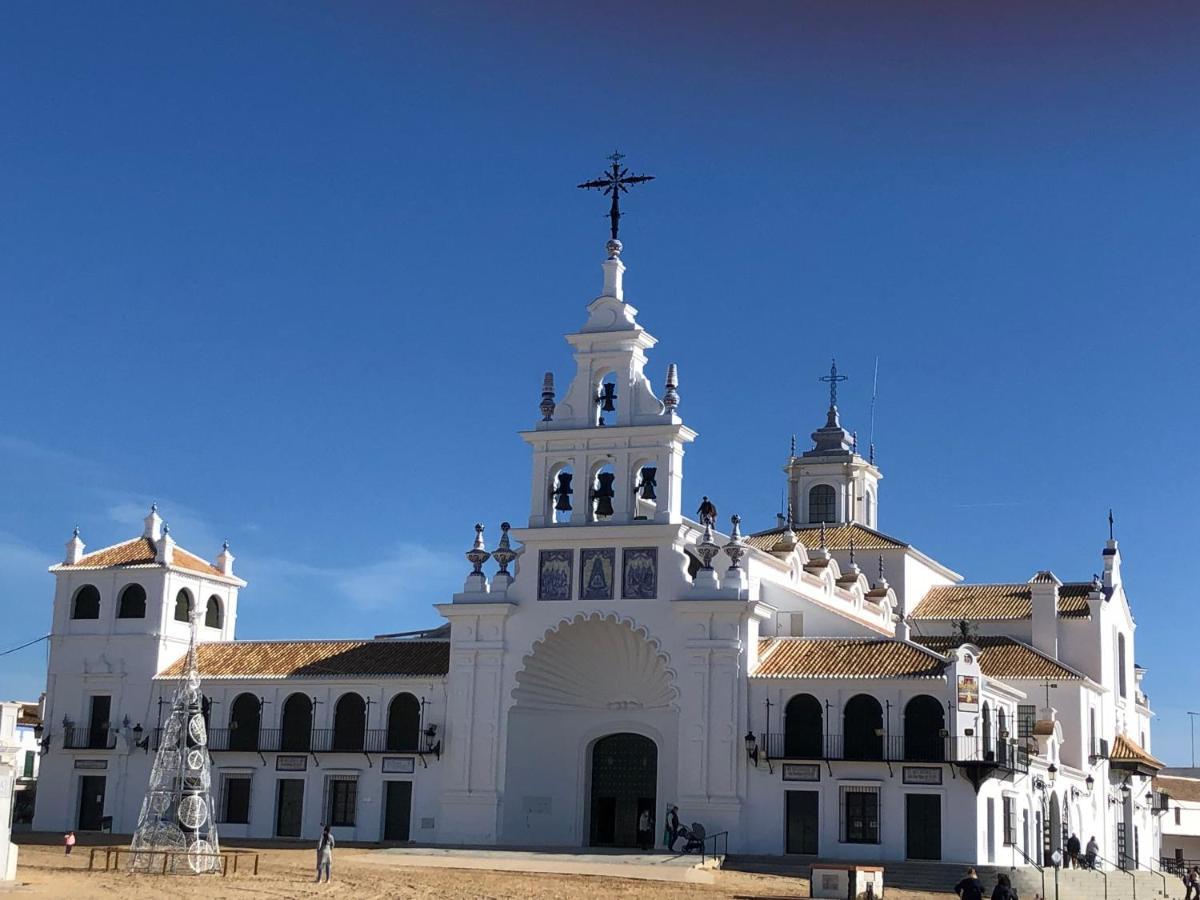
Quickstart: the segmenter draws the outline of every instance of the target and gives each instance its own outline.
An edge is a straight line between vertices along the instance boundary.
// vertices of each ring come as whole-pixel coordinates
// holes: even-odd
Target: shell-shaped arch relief
[[[643,710],[671,708],[678,695],[669,661],[656,640],[629,619],[611,614],[591,613],[563,620],[534,645],[517,677],[513,697],[519,707],[552,710],[582,709]]]

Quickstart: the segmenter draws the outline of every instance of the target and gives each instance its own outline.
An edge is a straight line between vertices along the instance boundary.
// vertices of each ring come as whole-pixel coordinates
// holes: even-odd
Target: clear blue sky
[[[774,522],[789,435],[820,425],[829,356],[852,378],[842,389],[844,422],[866,436],[873,360],[879,357],[880,524],[975,580],[1023,580],[1042,567],[1074,580],[1099,570],[1107,507],[1115,507],[1160,756],[1188,763],[1187,708],[1198,692],[1197,524],[1198,244],[1200,213],[1200,8],[1195,4],[650,4],[138,3],[6,4],[0,25],[0,650],[47,631],[55,560],[75,523],[92,549],[132,536],[155,499],[183,545],[210,557],[228,537],[247,580],[238,623],[241,637],[364,635],[435,624],[433,605],[461,584],[473,524],[527,516],[529,459],[515,432],[535,422],[542,371],[571,374],[566,342],[600,285],[605,202],[573,185],[598,173],[614,146],[659,179],[632,195],[624,225],[628,295],[660,342],[651,359],[656,383],[669,361],[680,365],[683,416],[701,434],[685,461],[688,497],[706,493],[759,528]],[[44,679],[40,646],[0,658],[0,695],[35,697]]]

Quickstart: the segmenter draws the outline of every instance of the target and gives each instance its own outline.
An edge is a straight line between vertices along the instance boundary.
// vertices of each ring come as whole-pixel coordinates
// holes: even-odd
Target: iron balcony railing
[[[74,726],[67,726],[64,731],[64,749],[112,749],[116,748],[117,735],[115,731],[106,727]]]
[[[293,729],[268,729],[222,728],[207,730],[208,749],[213,752],[325,752],[420,753],[417,737],[389,734],[389,729],[367,729],[362,732],[330,729],[314,729],[310,731],[297,731]],[[153,748],[157,750],[161,737],[162,728],[157,728],[154,735]]]
[[[905,736],[889,735],[790,735],[776,732],[760,734],[757,739],[769,758],[781,760],[879,761],[884,762],[980,764],[1024,773],[1028,770],[1029,756],[1027,751],[1006,741],[995,739],[985,742],[981,737],[922,735]]]

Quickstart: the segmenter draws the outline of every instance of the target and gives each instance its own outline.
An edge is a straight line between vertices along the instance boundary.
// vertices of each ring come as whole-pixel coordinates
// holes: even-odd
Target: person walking
[[[64,836],[65,855],[70,856],[77,840],[75,831],[68,831]]]
[[[1078,869],[1080,866],[1081,841],[1073,831],[1068,838],[1067,845],[1069,867]]]
[[[966,870],[966,876],[955,886],[954,891],[961,900],[983,900],[983,883],[978,879],[975,868],[971,867]]]
[[[639,844],[643,852],[647,852],[651,849],[653,829],[653,819],[650,810],[648,808],[643,809],[638,819],[638,834]]]
[[[1096,869],[1096,861],[1099,851],[1099,846],[1093,834],[1090,838],[1086,848],[1085,860],[1088,869]]]
[[[1195,867],[1186,870],[1183,880],[1186,891],[1184,900],[1200,900],[1200,867]]]
[[[317,850],[317,870],[315,882],[320,883],[322,872],[324,872],[326,883],[330,882],[332,857],[335,841],[329,825],[324,825],[322,835]]]
[[[1018,894],[1011,884],[1011,880],[1007,874],[1001,873],[997,877],[997,883],[991,895],[991,900],[1019,900]]]

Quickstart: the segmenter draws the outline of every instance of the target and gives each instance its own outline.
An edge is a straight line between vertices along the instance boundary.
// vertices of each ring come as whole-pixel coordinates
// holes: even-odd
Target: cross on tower
[[[577,186],[582,189],[595,189],[612,198],[609,214],[611,226],[611,241],[618,241],[619,220],[622,214],[619,207],[619,197],[621,193],[627,193],[629,185],[639,184],[654,180],[655,176],[631,175],[628,170],[620,164],[623,154],[615,152],[607,158],[612,162],[610,168],[599,178],[584,182]]]
[[[832,359],[830,373],[828,376],[822,376],[817,380],[830,384],[830,408],[833,409],[837,407],[837,386],[839,382],[848,380],[848,376],[838,374],[836,363],[836,359]]]

